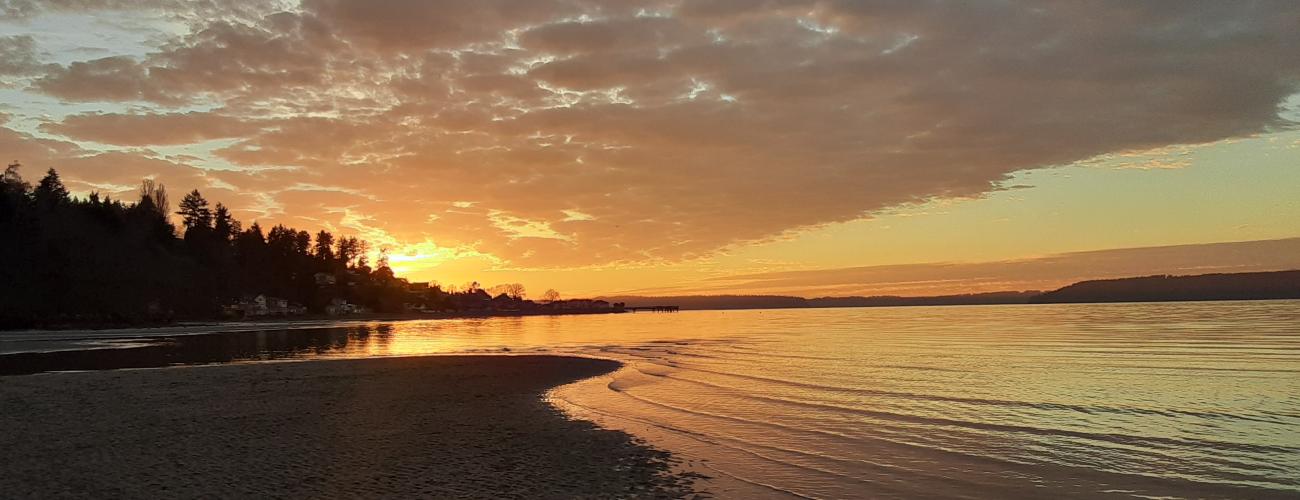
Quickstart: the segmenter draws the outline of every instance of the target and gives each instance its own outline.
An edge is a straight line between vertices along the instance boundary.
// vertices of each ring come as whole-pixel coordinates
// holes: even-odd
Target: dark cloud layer
[[[74,115],[41,131],[73,139],[142,147],[230,138],[219,157],[255,171],[210,173],[209,184],[264,195],[255,202],[289,214],[342,224],[347,217],[402,240],[468,245],[522,265],[576,265],[615,260],[681,259],[803,228],[859,218],[886,207],[933,198],[979,195],[997,188],[1011,172],[1072,162],[1108,153],[1238,137],[1290,125],[1278,120],[1278,104],[1300,89],[1300,4],[1285,1],[1071,2],[1062,1],[932,2],[790,1],[596,2],[500,0],[468,2],[304,0],[300,9],[255,16],[216,16],[144,57],[111,56],[53,68],[32,82],[34,90],[69,101],[145,102],[164,107],[203,104],[212,112]],[[299,181],[329,188],[315,194],[356,193],[365,195],[341,204],[273,194]],[[186,13],[184,5],[160,3],[156,7]]]

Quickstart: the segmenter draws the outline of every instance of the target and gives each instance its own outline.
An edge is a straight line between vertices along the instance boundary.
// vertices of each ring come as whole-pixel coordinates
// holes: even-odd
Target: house
[[[366,308],[360,305],[349,303],[346,299],[337,298],[331,299],[330,304],[326,306],[325,310],[328,315],[345,315],[360,314],[366,312]]]
[[[223,311],[227,316],[240,317],[254,317],[300,315],[306,313],[306,308],[299,304],[292,303],[287,299],[260,294],[255,296],[245,296],[234,303],[223,306]]]
[[[406,302],[402,304],[402,306],[404,311],[410,313],[427,313],[434,312],[434,310],[430,308],[425,304],[419,303]]]
[[[555,308],[563,310],[603,310],[611,308],[611,304],[603,300],[581,299],[572,299],[568,300],[558,301],[554,303]]]
[[[262,300],[268,315],[284,315],[288,313],[290,305],[290,302],[286,299],[260,295],[257,298]]]
[[[504,293],[503,293],[490,300],[490,309],[497,311],[519,311],[522,300],[512,297],[511,297]]]
[[[492,297],[484,291],[480,289],[476,289],[466,293],[457,294],[453,297],[452,301],[456,308],[460,310],[467,310],[471,311],[488,309],[492,301]]]

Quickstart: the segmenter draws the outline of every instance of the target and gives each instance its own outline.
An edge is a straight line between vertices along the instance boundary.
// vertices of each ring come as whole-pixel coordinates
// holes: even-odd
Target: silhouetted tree
[[[294,250],[296,254],[305,255],[303,256],[310,255],[311,247],[311,235],[306,231],[300,231],[296,233],[294,241]]]
[[[181,216],[183,224],[188,231],[198,229],[205,230],[211,228],[213,223],[213,212],[209,209],[207,200],[203,198],[199,191],[196,189],[187,194],[181,201],[177,214]]]
[[[149,201],[148,207],[150,207],[157,212],[159,216],[166,219],[170,211],[169,199],[167,193],[165,185],[158,183],[153,179],[143,179],[141,185],[140,191],[141,203],[145,200]]]
[[[334,256],[333,247],[333,238],[332,234],[324,230],[317,232],[314,250],[314,255],[319,259],[328,261],[333,260]]]
[[[353,263],[356,258],[361,254],[361,241],[354,237],[344,237],[339,239],[335,253],[338,260],[342,265],[347,266]]]
[[[526,292],[524,285],[517,283],[510,283],[506,284],[503,284],[492,287],[488,292],[494,296],[502,294],[514,299],[521,299],[525,296]]]
[[[70,196],[68,191],[62,182],[57,172],[53,169],[49,169],[46,176],[40,181],[34,190],[32,196],[37,205],[45,208],[49,208],[63,205],[68,202]]]
[[[0,174],[0,189],[11,189],[19,192],[26,193],[31,187],[23,181],[19,172],[21,165],[19,162],[15,161],[8,165],[2,176]]]
[[[239,221],[234,219],[227,208],[222,203],[217,203],[215,209],[213,217],[213,228],[215,236],[222,241],[232,241],[241,231],[240,225]]]

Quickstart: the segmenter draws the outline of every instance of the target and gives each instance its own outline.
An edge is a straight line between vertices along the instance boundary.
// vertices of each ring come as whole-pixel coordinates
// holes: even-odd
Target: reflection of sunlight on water
[[[1300,411],[1300,302],[1145,304],[698,312],[661,315],[476,319],[396,323],[390,331],[351,335],[354,345],[314,356],[372,356],[462,352],[561,353],[616,358],[627,366],[615,374],[556,389],[549,396],[564,412],[641,435],[686,457],[692,468],[723,480],[710,486],[718,491],[744,496],[789,492],[818,497],[889,496],[962,496],[973,490],[996,496],[1040,496],[1046,487],[1059,496],[1113,494],[1195,496],[1282,496],[1300,493]]]
[[[638,434],[685,457],[693,469],[715,477],[714,491],[745,497],[788,492],[815,497],[964,496],[1009,497],[1096,496],[1105,492],[1147,496],[1286,497],[1300,492],[1300,301],[1264,302],[681,312],[658,314],[472,319],[343,324],[338,327],[170,337],[167,347],[111,350],[110,357],[154,348],[171,362],[204,362],[251,359],[394,356],[475,352],[556,353],[613,358],[626,363],[617,373],[553,390],[549,397],[567,413]]]

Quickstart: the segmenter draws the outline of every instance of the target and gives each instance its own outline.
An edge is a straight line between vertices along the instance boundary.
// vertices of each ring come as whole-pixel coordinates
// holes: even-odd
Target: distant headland
[[[655,303],[670,303],[679,305],[683,310],[706,310],[862,307],[1074,303],[1195,301],[1300,299],[1300,270],[1268,272],[1223,273],[1183,276],[1164,275],[1083,281],[1050,291],[1011,291],[986,293],[912,297],[894,296],[858,296],[809,298],[775,295],[716,295],[647,297],[637,296],[602,296],[603,300],[620,302],[632,307]]]

